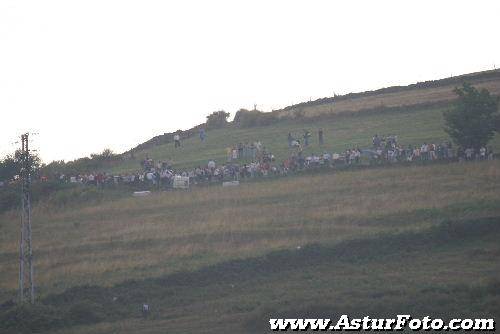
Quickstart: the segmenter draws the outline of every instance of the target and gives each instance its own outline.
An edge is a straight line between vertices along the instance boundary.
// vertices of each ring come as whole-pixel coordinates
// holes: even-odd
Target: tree
[[[107,148],[100,153],[95,154],[91,154],[91,159],[100,160],[110,160],[116,156],[116,155],[111,149]]]
[[[445,122],[445,126],[444,130],[450,135],[455,144],[462,148],[471,148],[478,149],[485,146],[493,138],[495,131],[499,130],[497,126],[500,118],[499,114],[497,113],[500,99],[491,95],[489,91],[485,89],[479,90],[465,82],[461,88],[455,88],[454,92],[458,95],[459,98],[456,105],[453,109],[445,111],[443,115]]]
[[[0,161],[0,181],[6,181],[11,180],[15,177],[14,176],[19,174],[20,170],[19,166],[16,160],[11,156],[6,156],[5,158]]]
[[[230,113],[220,110],[221,111],[216,111],[211,114],[207,116],[207,119],[206,124],[207,128],[217,128],[225,126],[227,123],[227,119],[230,115]]]
[[[0,161],[0,181],[5,181],[12,180],[15,175],[19,175],[21,171],[22,165],[22,154],[21,150],[17,150],[13,156],[8,155]],[[32,173],[37,174],[41,166],[41,160],[37,154],[30,153],[29,157],[29,161],[32,169]]]

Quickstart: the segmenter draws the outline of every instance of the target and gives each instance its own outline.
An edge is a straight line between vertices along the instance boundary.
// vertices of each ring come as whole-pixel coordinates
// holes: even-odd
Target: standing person
[[[238,157],[241,158],[243,157],[243,145],[240,141],[240,143],[238,143],[237,147],[238,153]]]
[[[470,148],[465,149],[465,157],[467,161],[471,161],[473,159],[474,149],[473,149],[469,147]]]
[[[372,140],[373,146],[375,148],[379,148],[381,144],[381,140],[379,136],[377,135],[379,134],[375,134],[375,135]]]
[[[319,145],[322,146],[324,142],[323,134],[323,130],[321,127],[318,131],[318,137]]]
[[[149,304],[145,303],[143,303],[142,310],[142,314],[143,318],[147,318],[149,314],[150,308],[149,309]]]
[[[487,159],[489,160],[493,160],[494,158],[494,153],[492,147],[493,146],[489,146],[487,149]]]
[[[292,143],[294,139],[293,138],[292,134],[289,132],[288,135],[288,139],[287,137],[289,149],[290,148],[292,147]]]
[[[178,133],[177,132],[174,136],[174,147],[176,148],[181,146],[180,141],[180,137]]]
[[[238,155],[238,151],[237,149],[233,147],[232,150],[232,160],[237,160],[239,158]]]
[[[95,178],[96,182],[96,185],[100,187],[103,185],[104,178],[102,173],[98,173]]]
[[[161,170],[157,169],[156,170],[154,173],[155,184],[157,188],[157,190],[160,190],[161,184],[160,185],[161,179],[160,171]]]
[[[212,171],[215,169],[216,165],[216,164],[215,160],[211,159],[211,161],[210,159],[207,165],[208,169]]]
[[[250,149],[248,141],[243,145],[243,149],[242,158],[244,159],[248,158],[250,155]]]
[[[309,144],[309,139],[311,135],[309,131],[308,130],[304,130],[304,133],[303,137],[304,141],[304,145],[306,148]]]
[[[480,156],[480,160],[485,160],[486,158],[486,146],[485,148],[484,146],[480,148],[479,152]],[[90,180],[90,175],[89,178]]]
[[[216,166],[215,160],[210,160],[207,165],[208,169],[208,181],[211,182],[213,177]]]
[[[420,151],[420,152],[422,159],[423,160],[427,161],[429,157],[428,152],[428,148],[429,148],[427,144],[425,143],[421,146]]]
[[[201,142],[204,142],[206,137],[206,133],[204,128],[201,128],[199,132],[199,137]]]
[[[258,149],[258,143],[253,142],[250,147],[250,154],[252,161],[255,161]]]

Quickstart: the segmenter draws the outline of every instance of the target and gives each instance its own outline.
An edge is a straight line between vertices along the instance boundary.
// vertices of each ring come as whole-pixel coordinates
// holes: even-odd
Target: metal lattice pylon
[[[33,262],[32,239],[31,216],[31,160],[28,143],[28,133],[21,135],[22,146],[21,155],[22,166],[21,170],[22,194],[21,232],[20,245],[19,289],[19,301],[22,303],[27,302],[34,303],[35,297],[33,274]]]

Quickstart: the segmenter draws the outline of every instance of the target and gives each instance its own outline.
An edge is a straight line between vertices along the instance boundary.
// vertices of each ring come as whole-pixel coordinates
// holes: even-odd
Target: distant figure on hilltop
[[[174,138],[174,147],[177,148],[181,146],[180,140],[180,136],[179,133],[176,133],[173,138]]]
[[[199,137],[201,142],[204,142],[206,137],[206,133],[204,128],[201,128],[199,131]]]
[[[287,137],[289,149],[290,148],[292,147],[292,142],[293,144],[294,139],[291,133],[289,131],[288,135],[288,139]]]

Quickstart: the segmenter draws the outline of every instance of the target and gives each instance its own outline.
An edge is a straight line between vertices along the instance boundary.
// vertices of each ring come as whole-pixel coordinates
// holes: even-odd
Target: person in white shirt
[[[423,160],[428,160],[428,146],[425,142],[421,147],[420,152],[421,155]]]
[[[356,164],[359,164],[361,156],[361,153],[359,149],[355,149],[355,151],[354,156]]]
[[[176,148],[181,146],[180,142],[180,138],[179,134],[175,134],[174,137],[174,147]]]
[[[143,318],[147,318],[149,315],[150,309],[149,304],[144,303],[142,307],[142,312]]]
[[[485,160],[486,156],[486,149],[485,147],[481,147],[480,150],[480,158],[481,160]]]
[[[466,151],[465,152],[466,160],[470,161],[471,159],[472,161],[474,150],[472,148],[468,148],[464,150]]]

